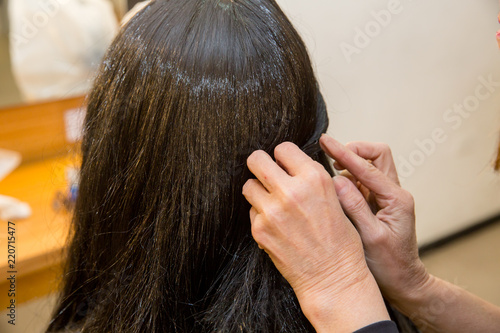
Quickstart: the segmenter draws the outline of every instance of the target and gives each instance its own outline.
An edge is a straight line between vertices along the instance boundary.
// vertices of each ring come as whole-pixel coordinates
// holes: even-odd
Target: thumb
[[[336,192],[340,203],[345,213],[353,223],[360,234],[361,238],[363,239],[371,234],[374,227],[377,221],[363,195],[351,181],[345,177],[341,176],[337,176],[333,178]]]

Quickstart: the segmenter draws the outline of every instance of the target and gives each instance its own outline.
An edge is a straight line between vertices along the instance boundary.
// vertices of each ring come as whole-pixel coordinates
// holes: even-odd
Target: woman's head
[[[90,331],[136,332],[241,331],[291,331],[312,329],[301,312],[292,290],[279,274],[265,253],[261,252],[251,238],[248,205],[241,193],[243,184],[251,175],[245,165],[246,159],[257,148],[272,154],[274,147],[284,141],[291,141],[300,146],[309,145],[326,126],[326,114],[304,43],[276,3],[270,0],[156,0],[140,12],[123,28],[106,55],[89,98],[82,152],[81,178],[62,297],[50,329],[56,330],[71,324],[83,325]],[[313,157],[327,165],[324,155],[315,151]]]

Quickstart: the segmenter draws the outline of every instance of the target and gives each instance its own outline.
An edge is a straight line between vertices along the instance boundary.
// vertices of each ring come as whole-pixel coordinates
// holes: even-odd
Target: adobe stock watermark
[[[31,17],[22,17],[21,22],[20,33],[11,33],[11,42],[18,46],[26,44],[32,39],[36,37],[40,30],[46,27],[49,23],[51,18],[53,18],[58,12],[62,6],[69,2],[69,0],[40,0],[38,3],[40,9],[34,13]]]
[[[400,14],[403,10],[403,6],[400,0],[389,0],[387,4],[386,9],[382,9],[378,11],[372,10],[370,13],[373,19],[365,23],[363,27],[357,26],[354,29],[354,36],[351,43],[346,42],[342,42],[339,46],[348,64],[352,62],[352,57],[359,54],[367,47],[371,44],[372,40],[379,36],[385,28],[387,28],[393,20],[393,17]]]
[[[421,331],[426,331],[429,327],[429,323],[434,321],[438,317],[443,315],[446,311],[448,306],[455,302],[459,301],[460,292],[452,286],[447,286],[446,288],[442,288],[433,300],[428,304],[419,308],[418,310],[410,315],[409,318],[419,329]],[[453,284],[458,285],[457,282]]]
[[[412,175],[419,166],[423,165],[426,160],[435,153],[439,145],[447,141],[449,137],[449,132],[458,130],[466,119],[470,118],[473,113],[478,110],[482,102],[488,99],[500,86],[500,81],[495,81],[492,73],[487,76],[478,76],[478,83],[474,89],[474,93],[464,98],[460,103],[456,103],[451,107],[447,109],[443,112],[442,119],[444,123],[450,127],[447,130],[442,127],[435,127],[427,138],[413,140],[416,147],[407,157],[399,155],[397,160],[399,177],[402,182]]]

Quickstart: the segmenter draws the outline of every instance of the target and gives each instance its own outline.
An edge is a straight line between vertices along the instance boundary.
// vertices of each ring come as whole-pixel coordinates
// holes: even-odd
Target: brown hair
[[[75,324],[90,332],[183,332],[222,331],[227,332],[314,331],[301,312],[293,291],[251,237],[248,205],[241,193],[242,186],[251,175],[245,165],[246,158],[254,149],[263,149],[269,153],[282,141],[291,141],[303,146],[316,131],[317,85],[307,52],[300,37],[274,1],[169,0],[153,2],[132,19],[114,41],[104,60],[89,98],[82,152],[81,178],[73,223],[73,235],[68,251],[67,269],[61,299],[48,331],[56,331]]]
[[[82,149],[82,160],[79,188],[61,296],[48,331],[52,332],[77,327],[85,332],[315,332],[301,311],[293,291],[264,252],[259,249],[251,236],[248,204],[241,193],[243,184],[252,176],[246,166],[246,159],[255,149],[262,149],[271,154],[278,143],[289,141],[310,148],[327,126],[326,114],[304,43],[276,3],[271,0],[159,0],[153,2],[135,16],[118,35],[106,55],[89,98]],[[331,172],[326,156],[316,148],[308,152]]]

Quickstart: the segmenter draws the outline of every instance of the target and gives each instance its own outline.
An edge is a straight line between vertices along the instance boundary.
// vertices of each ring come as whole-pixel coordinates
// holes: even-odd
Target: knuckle
[[[403,190],[402,195],[403,204],[407,211],[412,212],[414,211],[415,201],[415,200],[412,194],[409,192],[405,190]]]
[[[386,155],[392,158],[392,150],[389,145],[390,144],[385,143],[381,143],[381,155]]]
[[[360,174],[358,178],[368,178],[372,176],[378,172],[379,170],[372,164],[367,162],[365,165],[365,166],[360,172]]]
[[[345,147],[351,150],[356,149],[356,147],[359,145],[361,145],[365,142],[357,141],[350,141],[345,144]]]
[[[405,205],[411,205],[414,201],[414,199],[411,193],[406,190],[402,189],[401,190],[397,197],[402,204]]]
[[[258,222],[252,223],[251,228],[252,237],[253,237],[256,242],[260,244],[265,238],[265,237],[267,230],[266,225],[262,222],[264,221],[260,221]]]
[[[313,161],[308,169],[306,173],[306,176],[309,181],[322,182],[331,178],[330,177],[329,175],[321,164],[315,161]]]
[[[242,194],[245,196],[249,195],[249,192],[250,194],[252,183],[251,185],[251,180],[246,181],[242,188]]]
[[[357,199],[359,200],[347,200],[348,203],[344,204],[346,205],[346,210],[350,213],[354,215],[358,215],[365,209],[366,203],[365,201],[361,200]],[[348,189],[347,195],[349,195],[350,191]]]
[[[369,234],[370,239],[369,243],[373,246],[375,246],[379,247],[388,244],[389,240],[389,236],[387,232],[382,228],[373,228],[373,230],[371,230],[370,235]]]
[[[264,210],[263,214],[265,219],[266,220],[271,223],[279,223],[283,214],[283,210],[281,206],[282,205],[272,204],[274,205],[270,205]]]
[[[390,153],[391,151],[391,150],[390,146],[386,143],[378,143],[378,145],[379,149],[383,152],[387,152]]]
[[[415,200],[412,194],[409,192],[405,190],[404,189],[405,198],[408,205],[413,206],[415,204]]]
[[[399,207],[406,212],[413,212],[414,208],[415,202],[413,195],[409,192],[403,189],[400,190],[394,198],[394,206]]]
[[[282,188],[281,191],[282,197],[285,204],[292,204],[297,201],[298,201],[298,197],[300,196],[300,189],[297,189],[289,187],[284,187],[286,188]]]
[[[347,143],[346,142],[345,146],[347,149],[353,152],[358,155],[359,153],[359,149],[367,145],[369,143],[362,141],[352,141]]]

